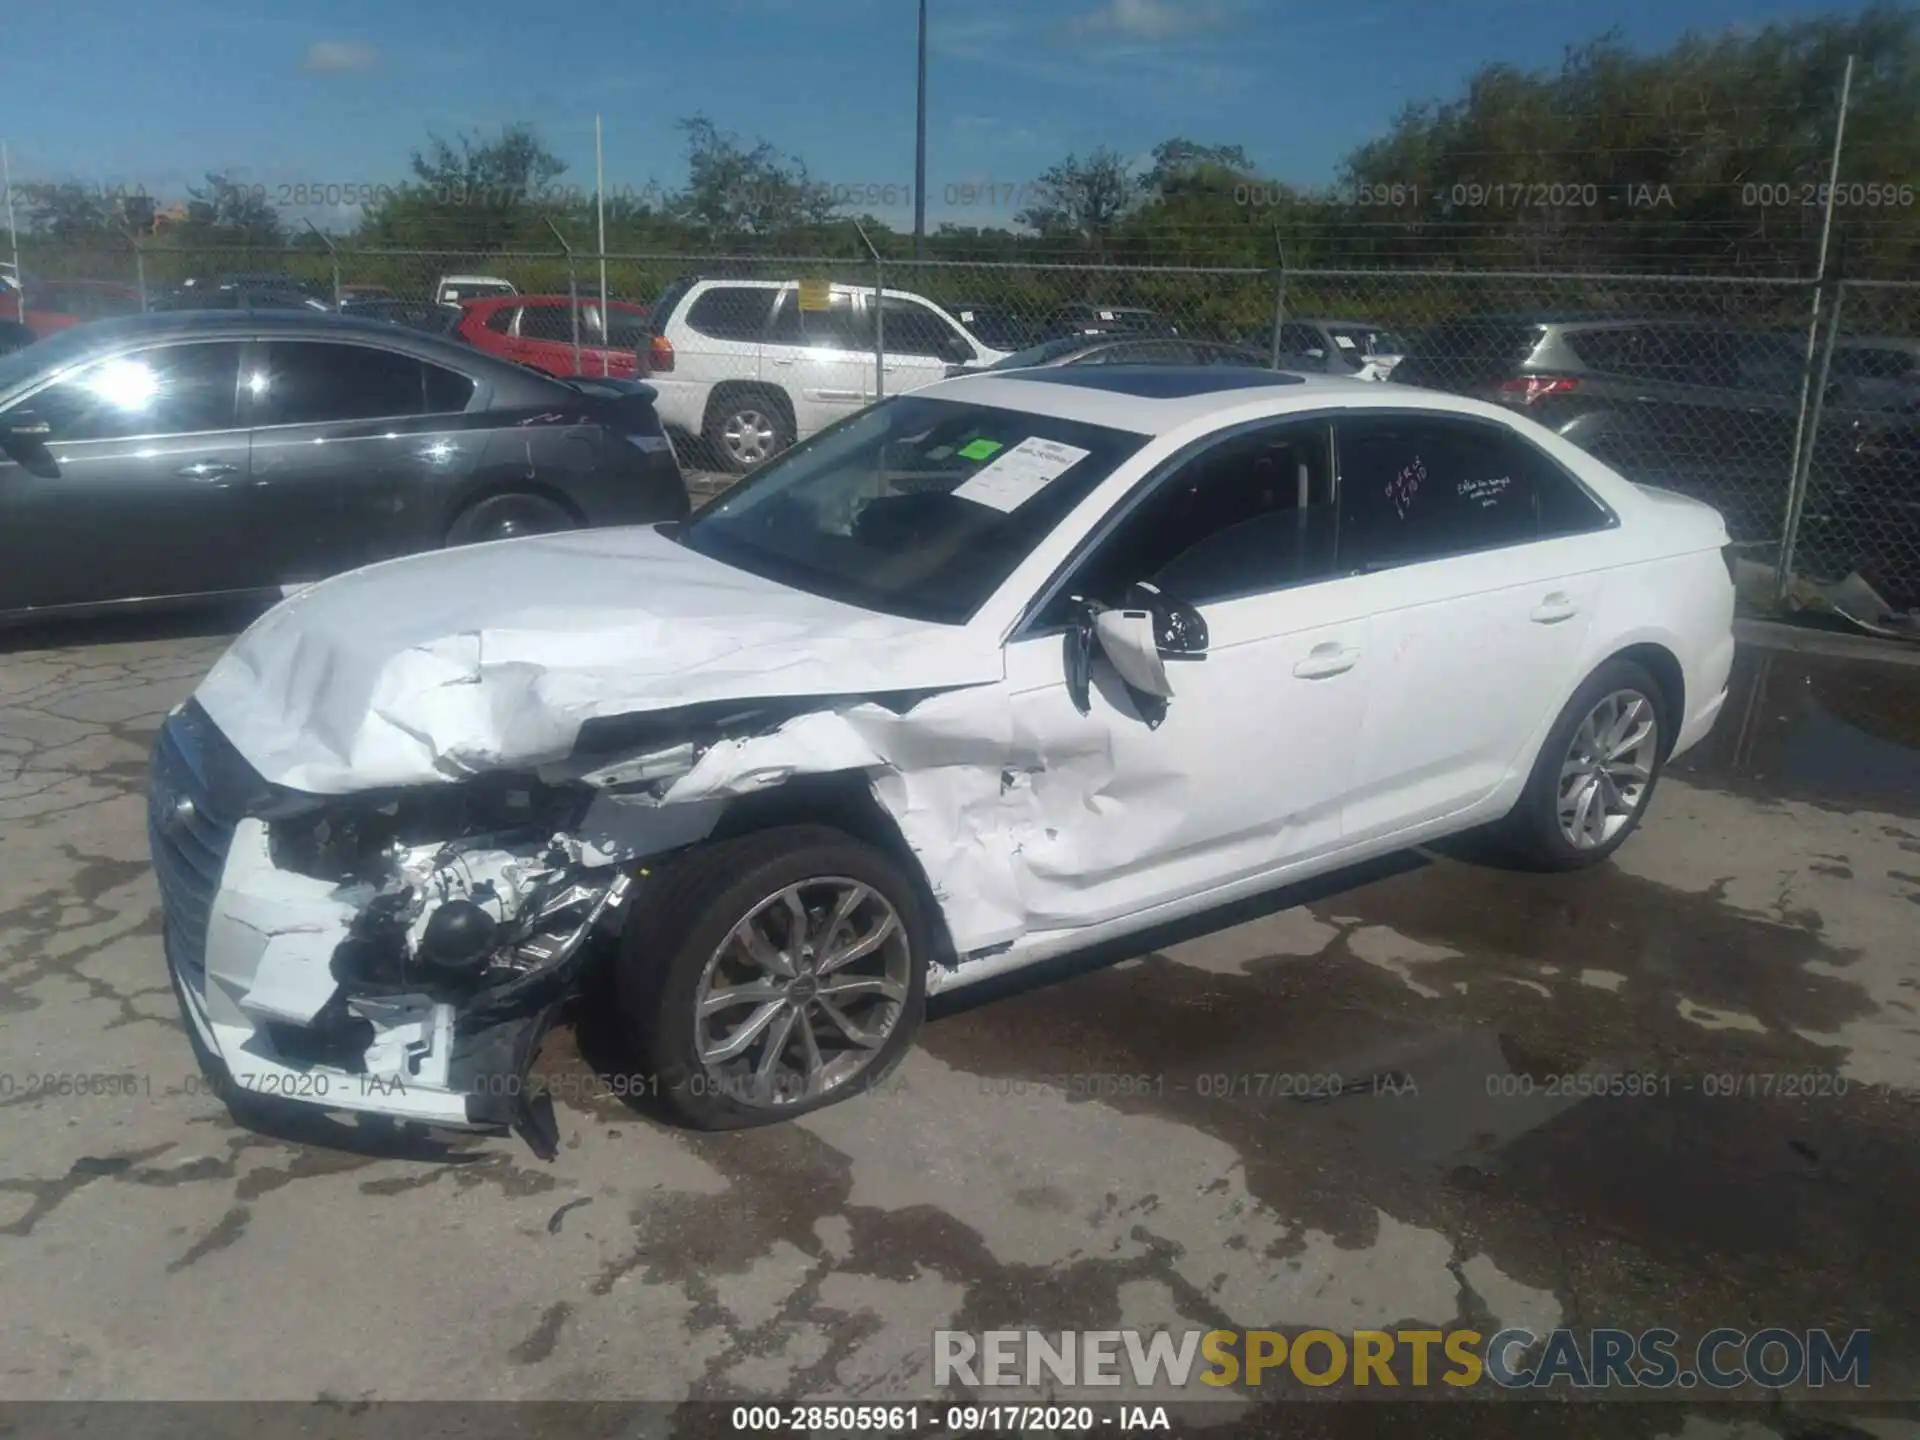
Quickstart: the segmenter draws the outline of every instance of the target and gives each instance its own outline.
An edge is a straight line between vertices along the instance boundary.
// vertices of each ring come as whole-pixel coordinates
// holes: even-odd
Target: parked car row
[[[302,583],[419,550],[548,530],[672,519],[689,513],[686,484],[646,387],[617,379],[559,380],[469,346],[404,327],[317,312],[192,310],[82,324],[0,359],[0,617],[259,590]]]

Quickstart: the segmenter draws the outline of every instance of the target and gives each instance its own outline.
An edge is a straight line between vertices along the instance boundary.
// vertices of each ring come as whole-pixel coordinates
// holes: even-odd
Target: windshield
[[[1403,356],[1408,353],[1408,345],[1405,339],[1392,332],[1369,326],[1328,326],[1328,332],[1343,351],[1356,350],[1363,356]]]
[[[783,455],[700,513],[680,534],[690,549],[796,588],[879,611],[948,624],[965,624],[1034,547],[1080,501],[1146,442],[1141,435],[1018,411],[904,395],[850,417]]]
[[[992,349],[1006,351],[1016,350],[1026,344],[1031,337],[1033,327],[1009,310],[991,307],[963,307],[955,312],[962,325],[981,343]]]
[[[443,287],[441,299],[443,303],[460,303],[469,300],[516,294],[511,285],[504,282],[456,282]]]
[[[1087,338],[1078,334],[1049,341],[1012,354],[986,368],[993,371],[1029,368],[1042,365],[1085,348],[1088,343]]]

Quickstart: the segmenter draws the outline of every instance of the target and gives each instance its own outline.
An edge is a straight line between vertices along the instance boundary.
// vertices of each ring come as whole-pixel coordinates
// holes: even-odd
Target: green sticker
[[[1002,448],[1002,444],[988,439],[976,439],[960,449],[958,453],[960,457],[972,461],[986,460]]]

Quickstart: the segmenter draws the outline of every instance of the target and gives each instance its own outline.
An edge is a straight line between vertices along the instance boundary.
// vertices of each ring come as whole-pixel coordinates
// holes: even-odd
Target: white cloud
[[[358,41],[318,41],[309,46],[304,59],[303,68],[316,73],[344,73],[368,70],[379,64],[379,53],[375,47]]]
[[[1224,17],[1221,7],[1211,4],[1177,3],[1173,0],[1105,0],[1101,7],[1076,18],[1071,24],[1072,30],[1085,35],[1107,35],[1131,40],[1162,41],[1218,25]]]

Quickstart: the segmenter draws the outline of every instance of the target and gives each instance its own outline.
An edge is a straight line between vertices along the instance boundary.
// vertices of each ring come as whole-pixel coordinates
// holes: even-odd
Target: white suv
[[[667,427],[704,439],[717,464],[736,474],[753,468],[788,446],[878,399],[881,379],[887,394],[904,393],[942,379],[951,365],[988,365],[1008,353],[986,345],[942,307],[910,292],[883,290],[885,352],[877,378],[875,357],[875,298],[872,288],[841,284],[802,287],[798,281],[682,279],[672,282],[651,309],[651,330],[638,349],[639,376],[658,390],[656,409]]]

